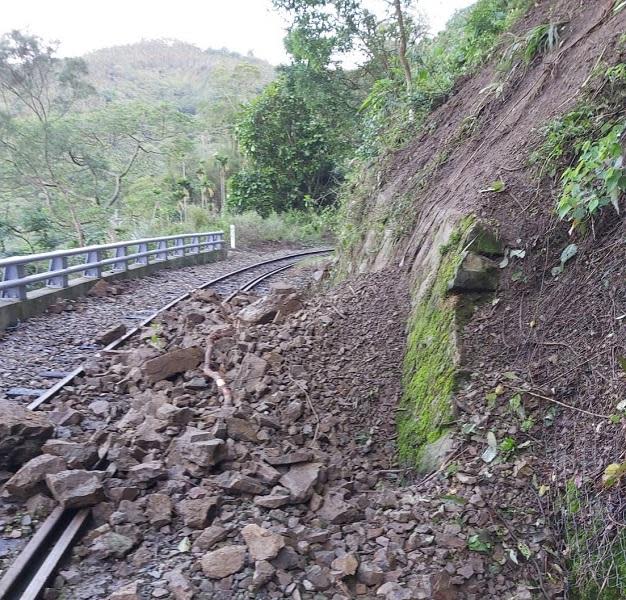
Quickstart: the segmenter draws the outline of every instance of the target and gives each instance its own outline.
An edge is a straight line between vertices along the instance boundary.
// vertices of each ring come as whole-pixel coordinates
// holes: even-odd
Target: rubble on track
[[[45,408],[56,425],[56,439],[47,442],[40,460],[48,460],[58,472],[36,482],[26,509],[39,517],[52,507],[45,502],[49,494],[70,506],[93,505],[93,523],[45,598],[174,599],[282,598],[307,599],[381,598],[386,599],[530,599],[536,590],[536,564],[547,559],[542,543],[547,537],[540,519],[498,521],[492,507],[524,492],[531,470],[522,462],[484,463],[478,440],[454,438],[455,467],[421,480],[396,462],[395,419],[401,387],[406,320],[410,302],[402,274],[386,272],[352,279],[309,298],[282,285],[265,299],[242,293],[226,304],[213,292],[201,292],[161,316],[132,347],[104,353],[86,365],[84,377]],[[87,478],[95,447],[107,452],[108,466]],[[8,499],[23,502],[24,494],[6,485]],[[76,477],[79,487],[66,486],[69,477]],[[466,403],[474,398],[469,385]],[[477,418],[477,429],[488,425]]]

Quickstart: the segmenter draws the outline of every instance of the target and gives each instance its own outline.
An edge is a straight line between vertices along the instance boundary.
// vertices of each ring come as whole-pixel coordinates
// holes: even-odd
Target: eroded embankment
[[[535,565],[534,591],[539,597],[554,594],[577,598],[622,598],[626,592],[623,524],[626,517],[620,466],[623,462],[623,401],[626,391],[622,357],[626,355],[625,227],[622,217],[609,206],[585,226],[569,232],[571,223],[561,222],[554,215],[560,175],[568,163],[575,164],[581,139],[562,135],[561,164],[540,148],[546,137],[545,126],[583,104],[596,125],[624,117],[619,83],[606,80],[607,68],[623,63],[625,11],[614,11],[616,3],[542,1],[514,29],[519,36],[544,23],[562,23],[560,46],[505,77],[492,65],[458,85],[452,98],[434,113],[419,137],[364,176],[349,207],[357,240],[342,264],[347,271],[369,272],[400,265],[410,272],[413,304],[405,369],[404,414],[399,419],[400,449],[404,457],[464,472],[468,456],[481,455],[479,481],[489,482],[489,489],[514,486],[517,492],[491,504],[489,520],[514,533],[517,548],[505,560]],[[475,220],[496,235],[507,257],[496,261],[500,281],[486,299],[458,313],[459,294],[450,285],[449,266],[473,249],[458,243],[469,220]],[[554,536],[557,552],[544,553],[529,545]],[[611,463],[619,474],[612,486],[602,485],[602,474]],[[526,531],[524,523],[542,524],[542,533]],[[524,480],[506,479],[506,474],[529,476]],[[501,83],[498,94],[491,93],[494,82]],[[545,176],[555,168],[556,180]]]

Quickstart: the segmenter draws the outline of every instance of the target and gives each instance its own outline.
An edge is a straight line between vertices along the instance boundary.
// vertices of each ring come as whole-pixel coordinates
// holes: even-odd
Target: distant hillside
[[[187,113],[195,113],[199,104],[216,100],[224,93],[224,87],[237,86],[239,80],[246,80],[246,87],[252,84],[258,91],[274,78],[274,67],[265,61],[249,56],[243,56],[225,49],[217,50],[212,49],[202,50],[194,45],[174,40],[147,40],[136,43],[97,50],[84,56],[89,68],[89,79],[105,101],[141,100],[155,102],[171,102]]]

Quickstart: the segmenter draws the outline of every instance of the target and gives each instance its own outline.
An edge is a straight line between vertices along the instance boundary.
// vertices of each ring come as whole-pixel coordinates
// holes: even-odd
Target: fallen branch
[[[216,339],[223,336],[232,329],[229,327],[226,329],[222,329],[212,333],[207,338],[207,346],[205,351],[205,355],[203,368],[203,372],[206,377],[212,379],[215,383],[219,392],[223,395],[225,408],[233,406],[232,392],[219,372],[211,369],[210,364],[214,343]]]

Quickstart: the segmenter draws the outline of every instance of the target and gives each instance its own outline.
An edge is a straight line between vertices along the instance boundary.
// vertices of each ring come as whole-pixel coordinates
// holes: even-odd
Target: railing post
[[[174,241],[174,247],[175,249],[173,253],[176,257],[184,256],[184,249],[180,249],[180,248],[184,243],[184,239],[182,238],[176,238]]]
[[[98,249],[87,251],[86,258],[86,264],[95,263],[99,263],[102,259],[101,251]],[[97,278],[101,277],[102,273],[102,269],[101,265],[96,265],[88,268],[83,271],[83,275],[86,277],[93,277]]]
[[[210,239],[210,235],[206,235],[201,237],[205,238],[201,248],[202,252],[208,252],[210,248],[209,247],[209,243],[208,243]]]
[[[193,236],[192,239],[192,246],[189,250],[190,255],[191,254],[198,254],[200,251],[199,241],[199,237],[197,236]]]
[[[141,256],[143,257],[138,257],[136,260],[136,264],[148,265],[148,256]],[[148,250],[148,244],[146,243],[140,243],[142,244],[138,244],[138,248],[137,252],[140,253],[149,251]]]
[[[66,288],[68,285],[68,276],[65,272],[64,274],[56,275],[46,279],[46,286],[56,288]],[[50,260],[49,267],[49,272],[67,269],[68,265],[68,260],[66,255],[61,257],[55,257]]]
[[[24,264],[18,264],[16,265],[10,265],[5,268],[3,277],[3,281],[5,282],[22,279],[25,274]],[[5,298],[23,300],[27,300],[26,285],[17,285],[2,291],[0,297]]]
[[[128,266],[126,256],[126,249],[125,245],[120,247],[116,248],[115,255],[116,258],[121,258],[124,259],[113,263],[113,271],[126,271]]]
[[[157,248],[160,252],[159,251],[156,255],[156,260],[159,261],[166,261],[168,257],[167,246],[167,241],[163,240],[162,240],[157,243]]]

